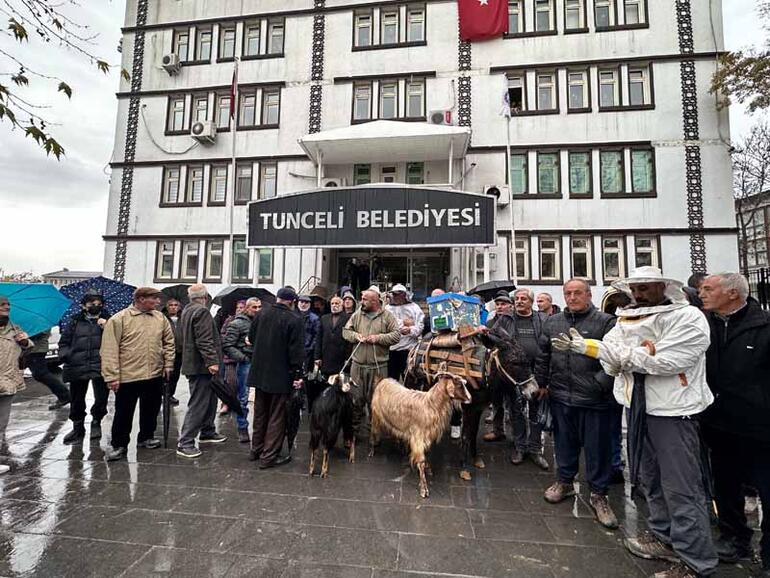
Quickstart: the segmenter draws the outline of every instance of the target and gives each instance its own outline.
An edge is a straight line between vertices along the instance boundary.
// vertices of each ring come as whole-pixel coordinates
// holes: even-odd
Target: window
[[[284,47],[284,22],[282,21],[271,21],[268,26],[268,39],[267,54],[282,54]]]
[[[421,42],[425,40],[425,11],[421,8],[409,8],[407,16],[407,42]]]
[[[174,256],[175,242],[173,241],[159,241],[157,245],[156,270],[156,279],[172,279],[173,277]]]
[[[585,19],[584,4],[585,0],[564,0],[565,20],[565,30],[576,30],[585,28]]]
[[[591,195],[591,156],[590,152],[568,152],[569,168],[569,192],[571,196],[584,195]]]
[[[618,74],[618,70],[599,70],[599,104],[600,108],[614,107],[620,105],[619,91]]]
[[[595,0],[595,24],[597,28],[606,28],[614,25],[615,21],[614,6],[614,0]]]
[[[538,110],[544,111],[549,110],[554,110],[557,108],[556,103],[555,93],[554,74],[537,74],[537,94]]]
[[[508,34],[518,34],[524,32],[524,0],[509,0],[508,7]]]
[[[253,168],[251,164],[246,165],[237,165],[237,178],[236,187],[235,202],[246,202],[251,200],[252,194],[252,174]]]
[[[274,163],[260,163],[260,182],[258,198],[263,199],[275,197],[277,193],[277,165]]]
[[[187,175],[187,182],[186,203],[201,203],[203,196],[203,188],[204,170],[202,165],[188,167]]]
[[[212,37],[212,30],[210,29],[200,29],[197,31],[196,58],[197,61],[211,61]]]
[[[271,283],[273,279],[273,249],[259,249],[257,253],[258,257],[258,263],[257,270],[258,268],[257,283]]]
[[[174,32],[173,47],[173,52],[176,53],[179,57],[180,62],[186,62],[189,58],[189,31],[185,30],[179,30]]]
[[[425,84],[423,80],[411,81],[407,82],[407,117],[416,118],[425,116],[424,103]]]
[[[384,119],[397,118],[397,83],[394,82],[380,83],[380,113],[379,118]]]
[[[371,183],[371,165],[367,164],[355,164],[353,170],[353,183],[355,186],[367,184]]]
[[[396,182],[396,166],[383,166],[381,169],[381,182],[388,183],[392,183]]]
[[[567,71],[568,87],[568,110],[584,110],[590,108],[588,93],[588,71]]]
[[[199,242],[195,240],[182,241],[182,247],[179,279],[197,281],[199,262]]]
[[[217,127],[220,129],[229,129],[230,125],[230,119],[231,97],[229,94],[221,94],[216,96],[216,117]]]
[[[642,4],[643,0],[624,0],[624,7],[625,23],[626,25],[641,24],[644,20],[643,6]]]
[[[226,201],[228,173],[228,165],[215,165],[211,167],[211,180],[209,194],[209,204],[224,204]]]
[[[179,198],[180,176],[180,167],[166,167],[164,171],[162,204],[175,204],[180,202]]]
[[[630,68],[628,72],[629,90],[629,104],[633,106],[638,106],[651,104],[651,95],[649,77],[649,69],[645,68]]]
[[[529,239],[525,237],[521,237],[517,235],[515,241],[515,261],[516,273],[520,279],[529,279],[530,275],[529,266],[530,262],[529,255]]]
[[[385,45],[398,43],[398,11],[382,11],[380,15],[380,22],[381,26],[380,37],[380,44]]]
[[[280,90],[263,90],[262,97],[262,112],[261,125],[278,125],[280,114]]]
[[[169,98],[169,108],[167,128],[168,132],[176,132],[183,131],[185,127],[185,106],[186,98],[183,96],[175,96]]]
[[[222,275],[223,241],[219,240],[210,240],[205,242],[206,244],[204,279],[211,281],[217,281],[221,279]]]
[[[193,118],[194,122],[202,122],[208,120],[208,95],[195,95],[193,98]]]
[[[231,280],[234,282],[252,281],[249,277],[249,250],[246,245],[246,240],[234,238],[233,242],[231,260],[232,265],[231,270]]]
[[[245,24],[243,54],[245,56],[256,56],[260,54],[261,24],[258,22],[254,22]]]
[[[602,194],[613,194],[622,193],[624,189],[623,151],[600,151],[600,171],[601,181],[600,185]]]
[[[219,51],[218,55],[219,59],[233,59],[235,55],[235,45],[236,29],[234,25],[230,25],[225,27],[220,26],[219,31]]]
[[[553,9],[552,0],[535,0],[535,31],[545,31],[554,30],[555,28],[553,24]]]
[[[571,240],[571,256],[572,276],[576,277],[589,279],[593,278],[592,269],[592,242],[591,237],[573,237]]]
[[[355,14],[354,46],[361,47],[371,46],[373,41],[372,36],[372,13],[368,11],[366,12],[359,12]]]
[[[655,191],[654,158],[654,154],[652,150],[631,150],[631,170],[632,192],[637,193],[651,193]]]
[[[538,153],[537,157],[538,167],[538,194],[559,194],[559,152],[555,153]]]
[[[510,160],[510,189],[512,194],[526,194],[528,190],[527,155],[526,153],[518,153],[516,154],[512,154]]]
[[[424,184],[424,163],[420,162],[415,162],[411,163],[407,163],[407,174],[406,183],[414,185]]]
[[[256,122],[256,91],[252,90],[249,90],[239,93],[240,106],[238,122],[238,126],[247,127],[253,127]]]
[[[560,238],[539,238],[540,258],[540,280],[556,280],[560,279]]]
[[[650,266],[660,267],[659,263],[658,246],[657,236],[636,236],[634,241],[635,247],[635,267]]]
[[[369,120],[371,117],[371,84],[354,84],[354,105],[353,120]]]
[[[604,281],[613,281],[625,277],[625,258],[624,254],[625,248],[625,242],[623,237],[604,237],[602,240],[602,255],[603,275]]]
[[[511,113],[516,114],[525,109],[525,77],[522,75],[508,76],[508,96]]]

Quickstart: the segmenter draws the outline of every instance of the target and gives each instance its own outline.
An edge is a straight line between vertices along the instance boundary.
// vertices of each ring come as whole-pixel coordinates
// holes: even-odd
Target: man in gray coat
[[[217,398],[211,386],[212,377],[218,374],[222,358],[220,339],[214,320],[206,306],[209,298],[206,287],[201,284],[194,284],[187,289],[190,303],[182,312],[179,322],[182,358],[181,372],[187,377],[189,384],[190,398],[176,453],[179,457],[194,458],[201,456],[201,451],[195,446],[195,439],[200,432],[199,443],[220,443],[226,441],[227,437],[217,433],[214,424],[216,414]]]

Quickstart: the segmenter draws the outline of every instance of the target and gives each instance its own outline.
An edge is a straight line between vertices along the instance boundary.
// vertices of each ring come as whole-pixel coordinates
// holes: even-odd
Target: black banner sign
[[[365,187],[361,188],[330,188],[251,202],[249,206],[248,245],[252,247],[356,247],[379,246],[404,247],[429,246],[494,245],[496,199],[490,196],[435,189],[404,187]]]

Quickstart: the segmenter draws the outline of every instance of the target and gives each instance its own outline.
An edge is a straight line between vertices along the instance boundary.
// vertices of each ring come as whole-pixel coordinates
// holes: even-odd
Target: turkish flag
[[[480,40],[496,37],[508,32],[508,0],[458,0],[459,23],[460,39],[464,41]]]

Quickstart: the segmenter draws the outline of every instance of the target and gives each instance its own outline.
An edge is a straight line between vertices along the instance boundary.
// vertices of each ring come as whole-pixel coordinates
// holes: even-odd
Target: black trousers
[[[115,405],[115,413],[112,426],[111,443],[113,448],[128,447],[136,405],[139,401],[139,422],[140,430],[136,441],[141,442],[154,437],[158,416],[162,402],[162,376],[151,379],[125,383],[121,383],[116,394]]]
[[[257,455],[261,464],[266,465],[275,460],[283,444],[286,427],[287,401],[290,394],[280,394],[268,393],[255,388],[253,427],[251,451]]]
[[[703,432],[706,442],[711,451],[711,460],[714,491],[719,517],[719,528],[722,537],[742,547],[750,547],[753,531],[749,528],[744,510],[745,506],[744,484],[756,487],[762,506],[762,516],[760,549],[763,562],[766,567],[770,566],[770,448],[758,444],[750,440],[704,427]]]
[[[65,402],[70,400],[70,392],[59,376],[52,374],[45,359],[46,354],[41,352],[27,355],[27,363],[33,378],[37,381],[46,385],[59,400]]]
[[[392,350],[389,352],[388,367],[388,377],[397,381],[401,381],[407,366],[409,351],[408,349],[404,350]]]
[[[69,419],[74,422],[82,422],[86,416],[86,398],[89,381],[91,382],[94,393],[94,402],[91,408],[91,414],[94,422],[99,423],[107,413],[107,407],[109,391],[102,377],[96,377],[91,380],[86,379],[80,380],[71,380],[70,384],[71,402],[69,415]]]

